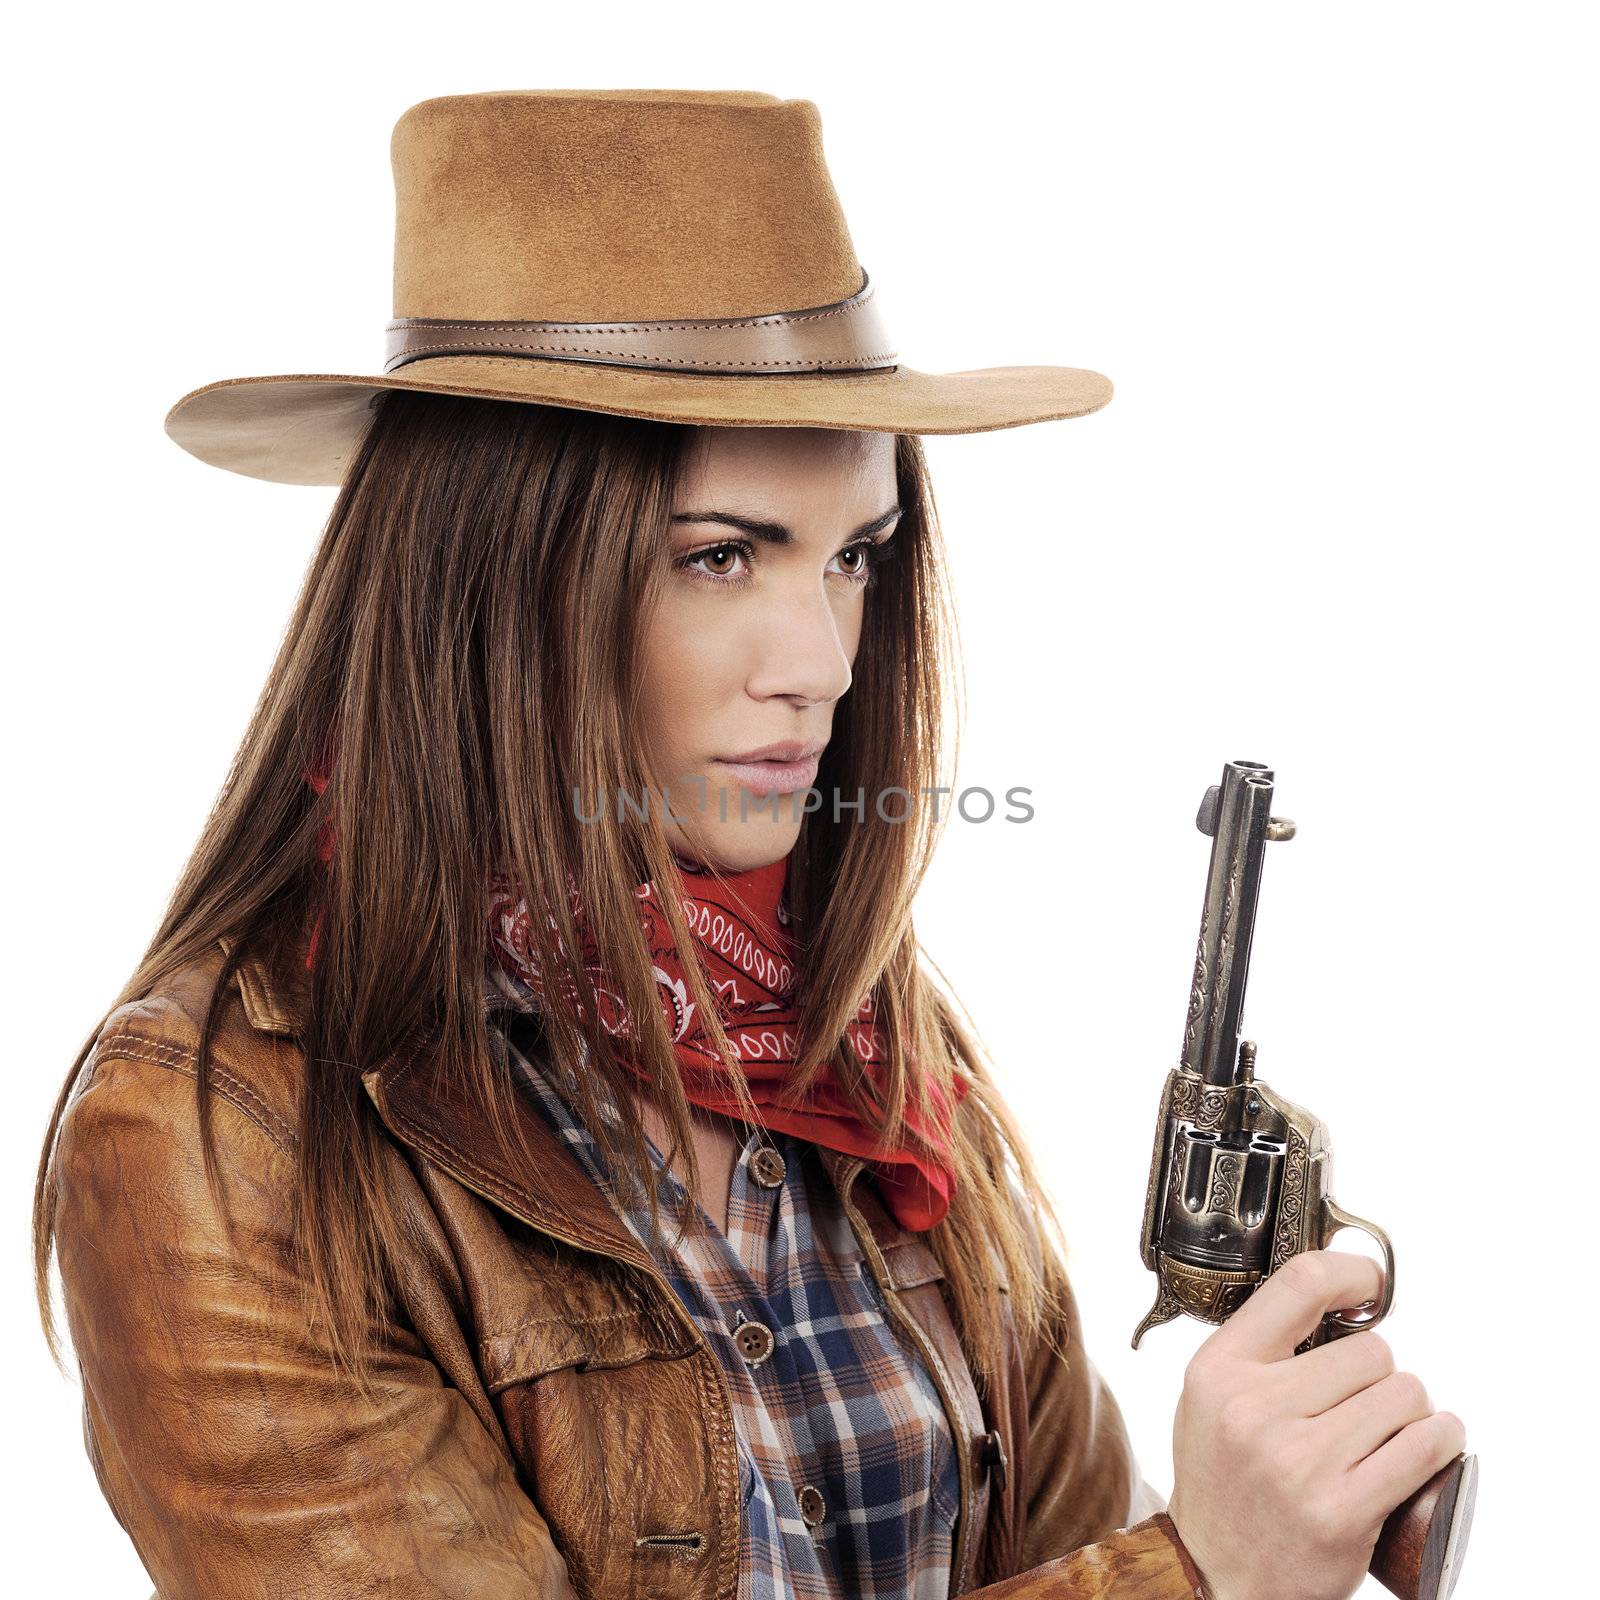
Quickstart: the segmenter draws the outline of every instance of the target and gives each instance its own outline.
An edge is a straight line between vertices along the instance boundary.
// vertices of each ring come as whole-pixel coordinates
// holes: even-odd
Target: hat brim
[[[189,392],[173,406],[165,420],[166,433],[187,451],[210,465],[273,482],[338,486],[370,419],[370,406],[376,390],[405,389],[565,407],[668,422],[729,426],[798,426],[916,434],[974,433],[1085,415],[1105,406],[1113,395],[1112,381],[1094,370],[1054,366],[1000,367],[936,374],[902,366],[880,373],[822,373],[788,376],[696,375],[578,362],[484,356],[448,356],[416,361],[385,375],[278,375],[221,380]]]

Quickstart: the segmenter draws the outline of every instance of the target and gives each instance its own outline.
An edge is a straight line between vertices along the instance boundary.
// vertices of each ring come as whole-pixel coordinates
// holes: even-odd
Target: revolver
[[[1330,1141],[1322,1121],[1256,1079],[1257,1043],[1239,1036],[1265,844],[1295,837],[1295,823],[1271,815],[1275,773],[1259,762],[1233,761],[1225,764],[1221,784],[1207,789],[1196,818],[1197,829],[1213,839],[1180,1062],[1168,1072],[1158,1110],[1140,1244],[1142,1260],[1157,1276],[1156,1300],[1133,1334],[1134,1349],[1148,1329],[1185,1314],[1214,1325],[1226,1321],[1269,1275],[1301,1251],[1325,1248],[1333,1234],[1346,1227],[1366,1232],[1383,1250],[1384,1278],[1380,1301],[1326,1314],[1294,1353],[1377,1325],[1392,1308],[1395,1278],[1392,1244],[1382,1229],[1345,1211],[1332,1199]],[[1442,1600],[1451,1592],[1463,1558],[1476,1494],[1476,1456],[1460,1455],[1389,1515],[1378,1538],[1370,1571],[1404,1600]]]

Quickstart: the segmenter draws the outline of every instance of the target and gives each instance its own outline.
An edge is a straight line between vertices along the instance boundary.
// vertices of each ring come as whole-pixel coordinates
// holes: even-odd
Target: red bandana
[[[969,1092],[961,1076],[953,1075],[949,1094],[937,1080],[929,1087],[939,1124],[931,1130],[914,1108],[908,1108],[902,1144],[891,1148],[877,1144],[838,1086],[833,1064],[825,1063],[801,1106],[775,1104],[795,1059],[794,949],[784,897],[789,864],[787,856],[769,865],[727,876],[727,889],[694,863],[678,861],[680,904],[721,1021],[765,1126],[868,1160],[886,1204],[902,1227],[920,1232],[942,1221],[956,1187],[949,1147],[950,1092],[957,1103]],[[714,1049],[689,997],[683,964],[671,938],[653,881],[634,891],[687,1100],[713,1112],[739,1117],[742,1109],[721,1078]],[[500,964],[538,996],[544,992],[529,938],[530,912],[503,874],[491,878],[488,941]],[[573,878],[568,874],[570,904],[582,945],[581,958],[599,999],[603,1024],[612,1036],[629,1035],[629,1020],[621,999],[609,987]],[[876,1067],[885,1054],[870,992],[849,1029],[850,1042],[880,1097],[882,1085]],[[333,835],[325,829],[320,850],[324,861],[331,859]],[[618,1057],[642,1079],[645,1074],[624,1050]],[[563,991],[575,1006],[575,986],[568,974]],[[306,964],[312,966],[318,941],[314,931]],[[308,778],[319,794],[327,778]]]
[[[734,1055],[743,1069],[764,1126],[869,1160],[885,1202],[903,1228],[923,1231],[943,1219],[955,1187],[948,1142],[950,1099],[938,1083],[931,1087],[940,1127],[931,1131],[913,1108],[905,1119],[912,1138],[894,1148],[877,1144],[838,1086],[834,1067],[826,1062],[801,1106],[776,1104],[795,1060],[797,1019],[791,921],[783,897],[790,862],[787,856],[769,865],[726,876],[726,889],[696,864],[679,861],[677,890],[690,935]],[[719,1073],[716,1053],[688,995],[684,967],[670,935],[653,881],[634,890],[668,1030],[673,1039],[686,1099],[709,1110],[738,1117],[741,1109]],[[503,877],[496,877],[490,920],[491,947],[503,966],[538,994],[543,992],[535,956],[530,949],[528,908]],[[610,989],[574,883],[569,874],[573,915],[583,945],[581,958],[598,995],[603,1024],[614,1037],[631,1033],[622,999]],[[883,1087],[875,1068],[885,1053],[869,992],[849,1029],[850,1042],[875,1089]],[[952,1078],[956,1102],[968,1092],[964,1080]],[[645,1076],[624,1051],[620,1057],[638,1076]],[[564,991],[575,1004],[575,986],[568,976]]]

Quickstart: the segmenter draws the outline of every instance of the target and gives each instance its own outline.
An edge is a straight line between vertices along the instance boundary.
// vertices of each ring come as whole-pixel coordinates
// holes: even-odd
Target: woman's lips
[[[787,793],[808,788],[813,784],[819,768],[820,756],[815,756],[799,761],[715,762],[735,777],[737,781],[756,794]]]

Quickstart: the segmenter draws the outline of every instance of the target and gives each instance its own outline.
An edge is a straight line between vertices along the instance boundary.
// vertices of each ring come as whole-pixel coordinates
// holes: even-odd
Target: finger
[[[1465,1449],[1465,1431],[1460,1419],[1451,1412],[1437,1411],[1425,1418],[1416,1420],[1350,1470],[1348,1484],[1352,1509],[1374,1527]]]
[[[1268,1367],[1268,1383],[1275,1387],[1283,1412],[1312,1419],[1383,1379],[1395,1370],[1392,1349],[1375,1330],[1345,1336]]]
[[[1313,1435],[1327,1454],[1345,1465],[1359,1464],[1409,1425],[1432,1414],[1433,1407],[1421,1379],[1411,1372],[1394,1372],[1312,1420]]]
[[[1217,1348],[1236,1358],[1272,1361],[1290,1358],[1298,1344],[1313,1332],[1326,1311],[1352,1308],[1367,1299],[1377,1299],[1382,1289],[1382,1269],[1376,1261],[1364,1254],[1327,1250],[1303,1251],[1273,1272],[1212,1338]]]

